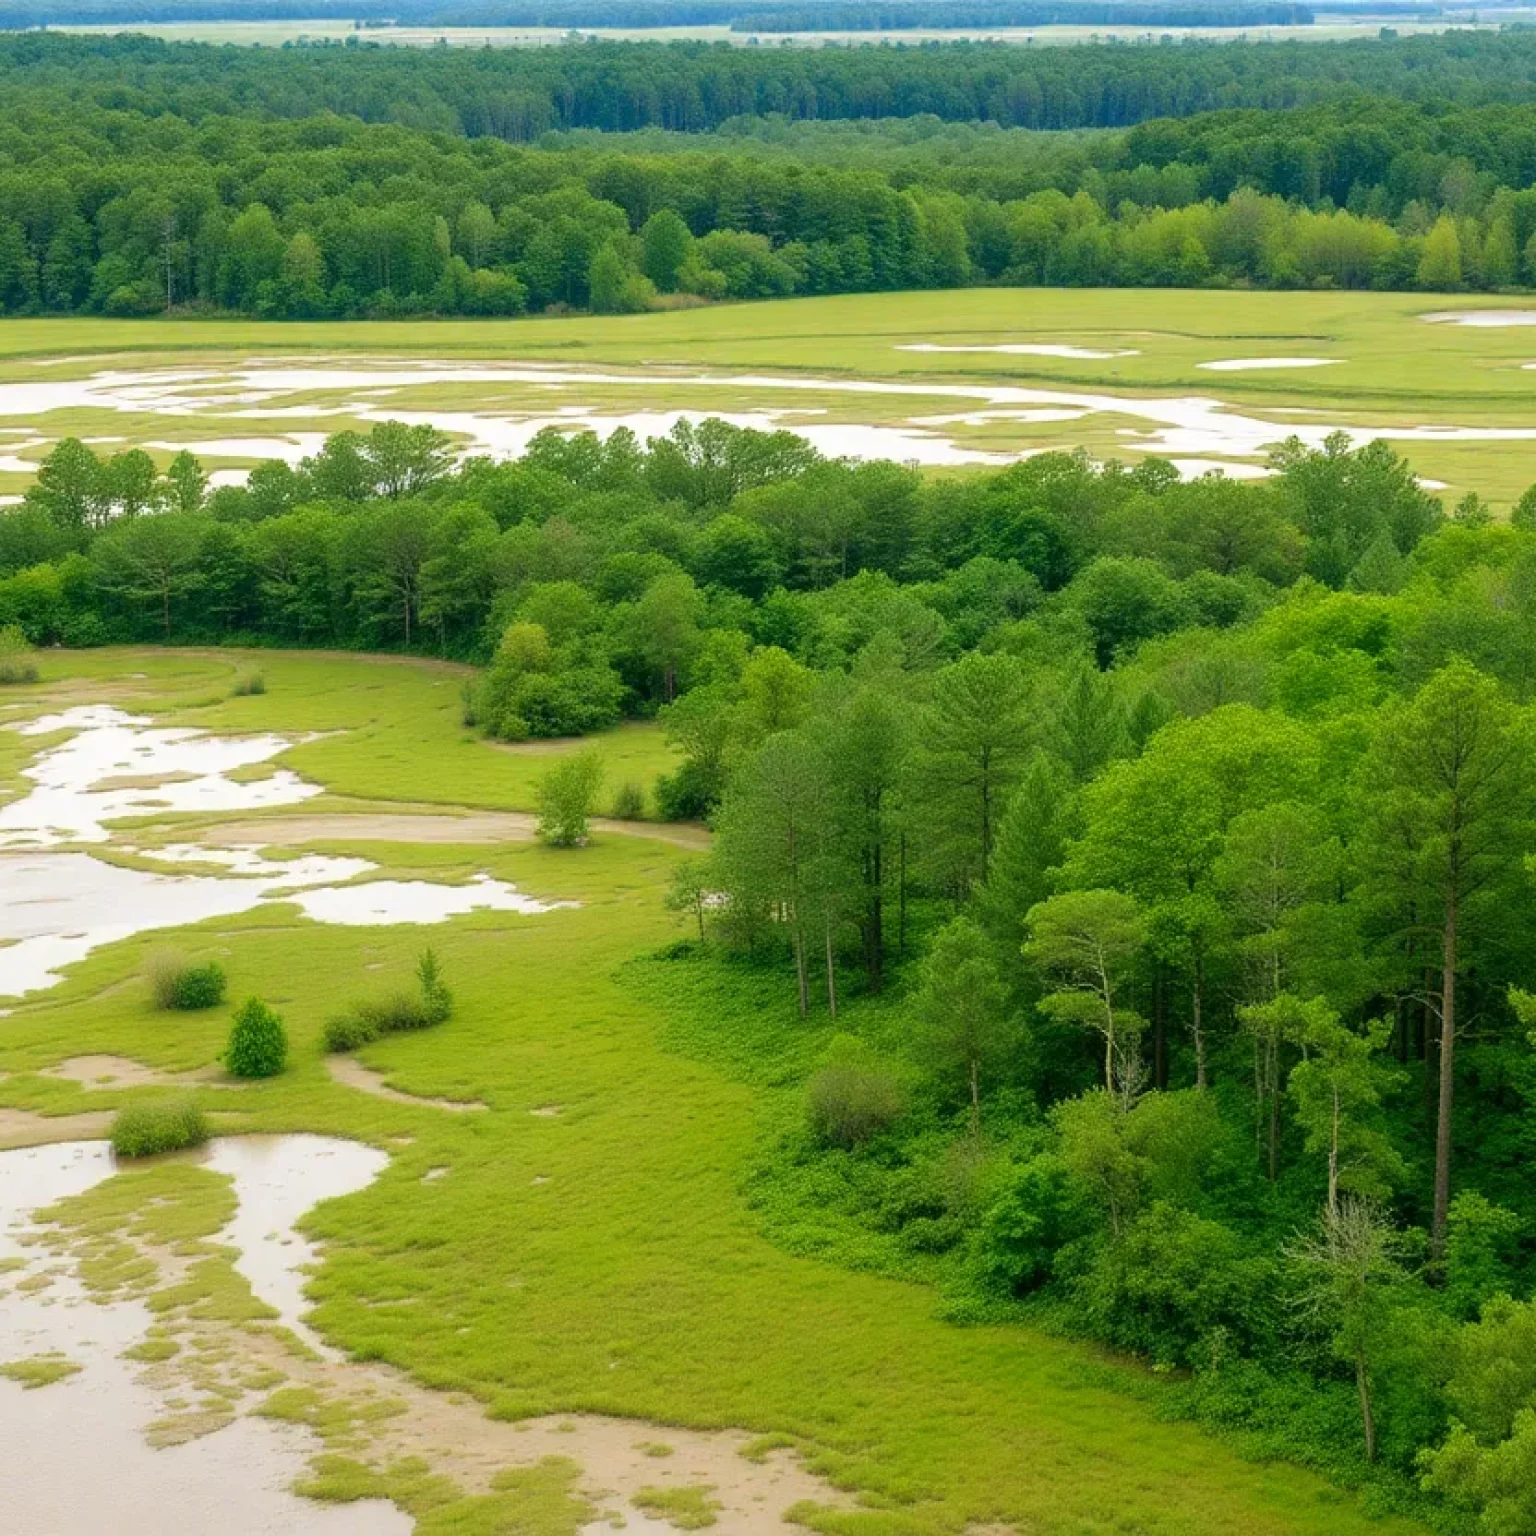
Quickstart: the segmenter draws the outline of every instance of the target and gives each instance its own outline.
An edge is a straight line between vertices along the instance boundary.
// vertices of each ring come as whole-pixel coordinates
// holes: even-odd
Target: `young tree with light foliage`
[[[1133,1063],[1139,1060],[1139,1041],[1145,1022],[1120,1000],[1131,967],[1146,941],[1146,924],[1139,905],[1129,896],[1115,890],[1083,890],[1064,893],[1037,904],[1027,913],[1025,954],[1057,988],[1040,1001],[1044,1013],[1099,1033],[1104,1043],[1104,1084],[1110,1094],[1134,1073]]]
[[[605,773],[603,758],[595,749],[589,748],[559,757],[539,780],[536,793],[539,812],[538,833],[541,840],[550,847],[574,847],[586,843],[589,831],[589,822]]]
[[[972,1139],[980,1139],[982,1077],[1000,1065],[1017,1046],[1008,1008],[1006,991],[984,932],[967,917],[959,917],[939,932],[928,957],[915,1007],[924,1029],[925,1058],[935,1063],[943,1074],[963,1080],[968,1096]]]
[[[1402,1260],[1402,1241],[1379,1206],[1361,1196],[1343,1196],[1334,1208],[1324,1208],[1315,1232],[1297,1241],[1286,1251],[1300,1282],[1299,1305],[1308,1322],[1328,1335],[1335,1355],[1353,1369],[1359,1401],[1366,1459],[1375,1461],[1377,1442],[1373,1389],[1373,1368],[1391,1328],[1391,1290],[1407,1279]]]

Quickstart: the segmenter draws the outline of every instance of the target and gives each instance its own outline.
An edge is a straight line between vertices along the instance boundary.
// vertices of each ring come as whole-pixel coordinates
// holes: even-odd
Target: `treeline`
[[[124,25],[197,21],[342,20],[404,26],[479,27],[653,28],[731,24],[743,31],[955,29],[1002,26],[1097,25],[1220,27],[1311,24],[1312,7],[1287,0],[986,0],[971,5],[905,0],[893,5],[873,6],[818,0],[791,8],[775,0],[517,0],[491,5],[435,0],[201,0],[65,0],[43,7],[30,0],[0,0],[0,29],[69,25]],[[1431,6],[1372,5],[1371,14],[1436,15]]]
[[[1068,0],[1063,5],[1044,0],[981,0],[981,4],[947,0],[900,0],[882,4],[846,3],[842,0],[817,3],[747,9],[731,22],[735,30],[774,33],[809,31],[895,31],[917,29],[1031,28],[1061,25],[1154,28],[1294,26],[1311,25],[1315,16],[1310,6],[1278,0],[1274,3],[1160,3],[1155,0]]]
[[[839,164],[805,165],[790,155],[609,152],[587,145],[547,152],[321,117],[300,123],[221,118],[190,121],[57,106],[18,94],[0,107],[0,313],[150,314],[189,307],[279,317],[515,314],[570,306],[619,313],[663,303],[1000,283],[1096,286],[1253,284],[1280,287],[1495,289],[1536,281],[1536,193],[1513,188],[1536,178],[1536,108],[1505,109],[1481,138],[1455,114],[1362,121],[1351,111],[1302,113],[1308,131],[1286,138],[1287,119],[1231,114],[1214,123],[1147,125],[1123,141],[996,153],[989,145],[968,165],[909,140],[898,163],[861,167],[854,143]],[[1329,195],[1347,184],[1345,207]]]
[[[941,1282],[958,1317],[1032,1316],[1134,1350],[1179,1373],[1175,1404],[1353,1478],[1375,1460],[1380,1493],[1405,1500],[1415,1482],[1487,1533],[1530,1529],[1536,1204],[1527,1171],[1536,1123],[1536,894],[1526,868],[1536,849],[1536,494],[1501,525],[1470,495],[1449,516],[1385,446],[1282,447],[1268,482],[1180,481],[1168,465],[1096,466],[1082,455],[1044,454],[999,472],[933,482],[894,464],[827,462],[797,438],[707,423],[653,441],[544,434],[519,461],[453,463],[438,433],[388,423],[210,493],[197,462],[60,444],[19,507],[0,513],[0,622],[43,644],[155,639],[428,648],[487,663],[465,698],[466,722],[501,736],[562,735],[658,714],[681,764],[623,812],[711,818],[714,850],[680,870],[673,898],[695,934],[657,965],[690,1047],[807,1088],[806,1122],[765,1153],[749,1195],[773,1235],[799,1252]]]
[[[945,120],[1037,129],[1126,127],[1153,118],[1248,107],[1269,110],[1369,96],[1435,104],[1530,102],[1536,95],[1536,34],[1514,30],[1336,43],[1184,43],[1167,47],[1023,47],[969,43],[818,49],[746,48],[729,44],[588,42],[555,48],[406,50],[365,44],[262,49],[162,43],[145,37],[86,38],[30,33],[0,41],[0,86],[6,94],[50,87],[74,103],[191,119],[231,113],[301,119],[325,112],[466,135],[524,141],[561,129],[712,131],[735,116],[779,114],[795,119],[902,118],[927,113]]]

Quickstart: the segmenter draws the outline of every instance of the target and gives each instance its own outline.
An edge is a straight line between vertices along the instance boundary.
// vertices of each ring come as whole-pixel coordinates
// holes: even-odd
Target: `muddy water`
[[[124,868],[60,846],[111,842],[110,821],[134,815],[249,810],[304,802],[322,791],[285,768],[248,783],[232,777],[235,770],[268,762],[291,744],[276,734],[223,738],[184,728],[164,728],[109,707],[86,706],[16,726],[24,736],[66,735],[23,771],[34,787],[22,797],[0,807],[0,997],[24,995],[57,984],[64,969],[100,947],[148,931],[241,913],[272,902],[293,902],[314,921],[355,925],[435,923],[476,909],[536,914],[552,907],[482,873],[466,885],[450,886],[423,881],[385,881],[347,885],[377,868],[366,859],[312,855],[282,860],[265,858],[253,849],[177,844],[145,851],[119,841],[119,848],[169,869]]]
[[[1057,407],[1142,421],[1146,426],[1115,428],[1127,450],[1175,459],[1260,458],[1271,445],[1293,434],[1312,447],[1337,430],[1359,441],[1536,441],[1536,428],[1404,427],[1342,423],[1308,426],[1244,413],[1215,398],[1127,395],[993,384],[672,371],[626,372],[517,363],[457,364],[380,359],[373,363],[249,361],[224,370],[166,369],[149,372],[102,371],[86,379],[0,385],[0,415],[30,418],[53,409],[85,407],[186,418],[215,415],[224,420],[315,420],[328,414],[369,421],[430,422],[462,437],[467,453],[517,454],[542,428],[588,429],[605,436],[624,426],[643,438],[665,432],[680,419],[697,421],[710,412],[646,407],[625,413],[576,404],[528,408],[417,410],[410,407],[435,385],[524,386],[549,393],[552,403],[571,390],[623,388],[662,398],[682,389],[744,392],[785,397],[802,394],[968,402],[981,409]],[[932,414],[897,425],[818,420],[825,410],[797,408],[786,405],[726,415],[737,424],[794,430],[830,456],[887,457],[927,464],[1004,463],[1022,456],[1020,451],[973,447],[936,430]],[[313,440],[297,433],[199,443],[193,435],[163,445],[295,461]],[[1529,323],[1536,311],[1472,311],[1428,317],[1472,325]],[[1109,355],[1053,343],[1000,343],[993,347],[966,345],[963,351],[1032,351],[1058,357]],[[1327,358],[1226,359],[1227,370],[1323,365]],[[333,403],[282,404],[296,394],[333,392]],[[220,483],[233,483],[241,471],[221,470]],[[941,343],[913,343],[912,348],[941,350]]]
[[[45,1289],[33,1292],[17,1288],[55,1267],[51,1258],[25,1243],[33,1212],[111,1177],[114,1162],[105,1143],[88,1141],[0,1153],[0,1259],[23,1259],[27,1267],[0,1280],[0,1362],[58,1353],[80,1368],[76,1375],[32,1392],[0,1378],[0,1443],[5,1450],[2,1528],[18,1536],[162,1536],[168,1529],[236,1536],[405,1536],[413,1523],[390,1505],[375,1501],[343,1506],[314,1505],[288,1491],[316,1446],[306,1430],[261,1419],[242,1418],[217,1433],[170,1448],[151,1449],[144,1430],[165,1411],[159,1394],[139,1382],[137,1368],[120,1355],[145,1336],[153,1317],[141,1301],[92,1302],[68,1273],[58,1273]],[[264,1220],[279,1247],[298,1216],[320,1198],[360,1187],[376,1175],[379,1153],[322,1138],[271,1138],[298,1148],[240,1147],[247,1138],[217,1145],[209,1163],[230,1160],[247,1228]],[[291,1194],[275,1201],[263,1191],[276,1167],[285,1169]],[[246,1262],[245,1229],[238,1214],[232,1233]],[[257,1258],[251,1271],[266,1276],[278,1265]],[[275,1306],[279,1287],[267,1285]],[[308,1252],[300,1239],[292,1251]]]

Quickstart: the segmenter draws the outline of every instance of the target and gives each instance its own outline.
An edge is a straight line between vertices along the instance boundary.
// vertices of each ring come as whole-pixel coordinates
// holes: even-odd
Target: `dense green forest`
[[[1470,496],[1449,517],[1385,446],[1281,447],[1269,482],[1181,481],[1161,462],[1128,469],[1050,453],[999,472],[933,482],[895,464],[826,462],[798,439],[706,423],[655,441],[544,434],[520,461],[455,463],[433,429],[386,424],[212,493],[190,454],[158,474],[147,455],[60,444],[19,507],[0,514],[0,624],[40,644],[151,640],[422,648],[483,663],[464,700],[466,724],[508,738],[589,732],[631,715],[659,715],[681,765],[624,812],[713,820],[714,850],[679,873],[675,900],[690,936],[656,963],[706,1049],[742,1052],[767,1074],[798,1058],[775,1005],[836,1015],[845,1037],[809,1085],[804,1127],[763,1151],[750,1195],[769,1231],[791,1248],[940,1284],[957,1319],[1026,1316],[1130,1350],[1185,1376],[1169,1402],[1257,1444],[1510,1536],[1536,1523],[1536,1206],[1528,1173],[1536,1128],[1536,897],[1530,877],[1536,681],[1536,494],[1501,526]],[[761,1019],[761,1036],[710,1039],[721,1018]]]
[[[990,283],[1496,289],[1536,282],[1536,34],[1425,39],[1359,54],[1325,45],[1124,50],[874,49],[762,58],[734,48],[587,45],[523,52],[232,49],[27,36],[0,43],[0,312],[146,314],[191,307],[280,317],[507,314],[574,306],[616,313],[669,303]],[[1252,104],[1114,130],[1041,135],[999,123],[1126,121],[1223,98]],[[505,143],[569,124],[724,123],[728,133],[551,134],[534,147]],[[1406,67],[1444,97],[1392,102],[1359,91],[1389,88]],[[1294,77],[1274,70],[1287,57],[1323,68]],[[1269,96],[1335,98],[1267,111]]]

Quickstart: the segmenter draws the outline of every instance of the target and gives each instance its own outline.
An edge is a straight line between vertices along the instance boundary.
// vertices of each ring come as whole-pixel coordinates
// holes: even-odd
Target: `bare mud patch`
[[[40,1075],[62,1078],[76,1083],[85,1089],[111,1089],[146,1086],[239,1086],[232,1082],[224,1082],[222,1070],[216,1064],[184,1072],[168,1072],[125,1057],[107,1054],[92,1054],[72,1057],[42,1070]]]
[[[481,1100],[460,1100],[412,1094],[392,1087],[387,1083],[383,1072],[366,1066],[351,1056],[331,1055],[326,1058],[327,1074],[338,1084],[359,1090],[390,1101],[412,1106],[428,1107],[459,1113],[484,1111],[489,1107]]]
[[[524,812],[476,812],[463,815],[426,814],[386,813],[320,813],[225,823],[199,829],[210,842],[233,845],[283,847],[319,842],[372,842],[431,845],[525,843],[536,840],[537,817]],[[710,844],[707,829],[687,824],[664,824],[596,817],[589,823],[595,831],[650,839],[688,848],[705,848]]]

